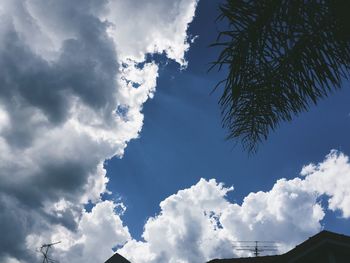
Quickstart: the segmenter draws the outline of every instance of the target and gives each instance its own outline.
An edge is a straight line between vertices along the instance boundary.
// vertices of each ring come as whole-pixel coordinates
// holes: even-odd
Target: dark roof
[[[279,256],[259,256],[257,257],[238,258],[230,259],[215,259],[208,262],[209,263],[239,263],[256,263],[254,262],[261,263],[265,263],[274,262],[275,258]]]
[[[294,263],[309,262],[315,262],[319,263],[324,262],[336,262],[343,263],[350,262],[350,237],[325,230],[311,237],[288,252],[281,255],[257,257],[226,259],[215,259],[208,262],[213,263],[267,263],[271,262],[275,263],[296,262]]]
[[[320,253],[321,251],[325,252],[329,250],[332,252],[341,256],[342,255],[346,256],[348,260],[345,262],[350,262],[350,236],[347,236],[324,230],[317,234],[309,238],[309,239],[298,245],[293,249],[286,253],[282,255],[284,259],[288,260],[296,258],[300,258],[307,255],[315,252]],[[342,261],[335,261],[338,262],[344,262]]]
[[[130,263],[130,261],[129,261],[120,255],[121,254],[115,253],[112,257],[108,259],[105,263]]]

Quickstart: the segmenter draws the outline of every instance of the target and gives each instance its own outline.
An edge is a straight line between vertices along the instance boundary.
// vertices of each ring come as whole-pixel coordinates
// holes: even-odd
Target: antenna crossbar
[[[61,243],[61,241],[57,241],[59,242],[47,243],[49,244],[43,244],[38,250],[42,255],[43,256],[43,260],[42,263],[59,263],[58,261],[53,259],[48,256],[50,248],[51,248],[55,245]]]
[[[268,251],[276,251],[278,250],[278,246],[275,241],[236,241],[233,243],[238,243],[232,247],[236,250],[241,251],[246,251],[253,252],[256,258],[258,256],[263,252]]]

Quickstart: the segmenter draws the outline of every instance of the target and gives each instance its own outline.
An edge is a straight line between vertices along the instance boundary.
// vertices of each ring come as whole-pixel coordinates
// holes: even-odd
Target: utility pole
[[[56,242],[47,244],[43,244],[39,249],[39,252],[43,255],[43,259],[42,263],[59,263],[58,261],[50,258],[49,257],[48,255],[50,247],[51,248],[55,245],[61,243],[61,241]]]

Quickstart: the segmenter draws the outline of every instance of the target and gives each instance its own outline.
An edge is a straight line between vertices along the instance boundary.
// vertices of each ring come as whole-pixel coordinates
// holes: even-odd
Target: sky
[[[97,0],[56,1],[52,0],[0,0],[0,178],[0,263],[39,262],[41,255],[35,250],[45,243],[61,241],[52,252],[52,257],[62,262],[104,262],[116,251],[135,263],[169,263],[203,262],[215,258],[225,258],[247,255],[232,248],[236,240],[272,240],[278,242],[280,254],[323,229],[350,235],[350,144],[348,138],[350,127],[350,115],[348,82],[344,81],[344,87],[289,123],[284,123],[261,144],[256,154],[250,155],[235,142],[225,140],[227,131],[222,128],[218,101],[220,89],[212,93],[213,88],[225,75],[225,71],[207,70],[219,51],[210,47],[223,24],[216,22],[219,1],[201,0],[151,0],[147,1]]]

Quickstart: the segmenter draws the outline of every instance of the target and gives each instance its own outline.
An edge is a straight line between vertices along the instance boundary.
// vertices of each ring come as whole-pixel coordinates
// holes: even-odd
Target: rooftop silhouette
[[[130,263],[130,261],[129,261],[119,254],[117,253],[115,253],[112,257],[108,259],[105,263]]]
[[[287,263],[291,262],[296,263],[302,263],[306,262],[311,263],[326,263],[330,262],[343,263],[350,262],[350,237],[324,230],[308,239],[291,250],[284,254],[271,256],[251,257],[244,258],[222,259],[215,259],[208,262],[209,263],[271,263]]]

